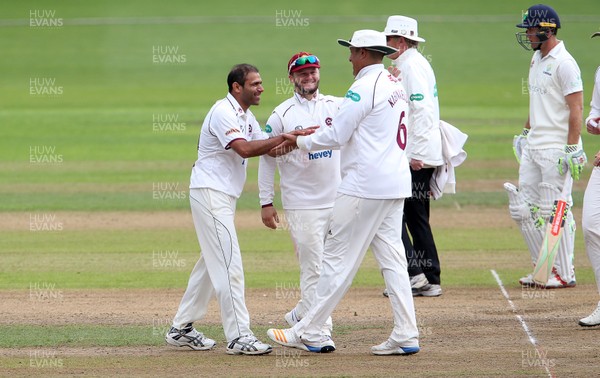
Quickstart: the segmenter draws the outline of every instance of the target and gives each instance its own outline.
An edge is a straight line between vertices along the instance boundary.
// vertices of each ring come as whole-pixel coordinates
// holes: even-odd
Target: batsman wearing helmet
[[[530,63],[528,86],[530,103],[529,116],[520,135],[514,137],[513,148],[519,164],[519,190],[509,184],[504,185],[509,195],[509,209],[512,217],[520,227],[530,252],[533,264],[536,263],[544,235],[545,224],[549,218],[554,200],[559,196],[566,182],[566,174],[577,180],[587,160],[583,150],[580,136],[583,110],[583,87],[579,68],[575,60],[568,52],[563,41],[557,39],[557,33],[561,26],[558,14],[550,6],[539,4],[530,7],[523,15],[522,22],[516,26],[526,31],[516,33],[518,43],[527,50],[535,50]],[[559,243],[557,256],[545,288],[562,288],[576,286],[573,259],[575,223],[570,209],[565,216],[565,228]],[[531,273],[518,281],[524,286],[535,286]],[[569,187],[568,203],[573,204]]]
[[[587,254],[593,269],[595,275],[596,283],[600,293],[600,151],[598,151],[593,162],[594,167],[587,186],[583,202],[582,221],[582,227]],[[585,123],[588,133],[595,135],[600,135],[600,67],[597,68],[595,76],[595,81],[591,103],[591,109]],[[591,315],[579,320],[580,326],[596,326],[600,325],[600,301],[598,305]],[[592,37],[600,36],[600,32],[595,32]]]

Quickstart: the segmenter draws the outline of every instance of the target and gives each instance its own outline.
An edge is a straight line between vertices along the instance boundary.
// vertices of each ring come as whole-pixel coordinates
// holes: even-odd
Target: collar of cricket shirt
[[[395,59],[394,63],[398,66],[402,63],[410,58],[413,54],[418,53],[418,52],[417,48],[409,48],[407,49]]]
[[[314,94],[311,100],[309,100],[302,96],[296,92],[294,92],[294,95],[297,101],[301,104],[303,104],[310,101],[316,103],[319,95],[319,91],[317,88],[317,90]]]
[[[238,117],[246,118],[249,111],[244,112],[242,108],[237,101],[234,96],[230,93],[228,93],[226,98],[230,103],[234,111]]]
[[[562,53],[565,48],[564,43],[562,40],[559,40],[556,46],[549,51],[547,55],[543,58],[541,59],[544,59],[550,56],[554,58],[555,58]]]
[[[360,71],[359,71],[355,78],[355,80],[357,80],[363,77],[372,72],[384,70],[384,65],[382,64],[374,64],[363,67]]]

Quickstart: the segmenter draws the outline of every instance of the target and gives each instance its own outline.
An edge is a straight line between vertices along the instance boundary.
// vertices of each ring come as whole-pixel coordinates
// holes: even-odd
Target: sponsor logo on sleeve
[[[270,133],[272,132],[272,128],[271,126],[267,124],[265,127],[265,131],[266,133]]]
[[[361,98],[361,96],[357,93],[350,90],[349,90],[346,95],[345,97],[350,99],[355,102],[359,102]]]
[[[234,133],[240,133],[240,130],[235,128],[233,128],[229,130],[224,134],[227,136],[228,136]]]
[[[325,124],[328,126],[331,126],[332,124],[332,119],[331,117],[327,117],[325,120]]]
[[[413,101],[422,101],[424,99],[424,95],[419,93],[415,93],[417,94],[411,94],[410,96],[410,100]]]

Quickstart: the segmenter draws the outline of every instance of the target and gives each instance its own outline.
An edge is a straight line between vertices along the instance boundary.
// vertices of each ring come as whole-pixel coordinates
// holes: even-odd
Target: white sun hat
[[[421,42],[425,42],[425,39],[418,37],[418,24],[416,20],[412,18],[404,16],[395,15],[389,17],[385,28],[384,33],[387,36],[400,36],[414,41]]]
[[[397,52],[397,49],[387,46],[385,34],[374,30],[359,30],[354,32],[350,40],[337,39],[338,43],[343,46],[350,47],[363,48],[379,52],[388,55]]]

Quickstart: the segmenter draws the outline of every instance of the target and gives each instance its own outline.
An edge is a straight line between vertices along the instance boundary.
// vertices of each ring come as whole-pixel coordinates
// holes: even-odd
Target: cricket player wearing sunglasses
[[[273,204],[275,194],[274,187],[275,170],[279,169],[281,197],[287,228],[293,241],[296,257],[300,266],[300,298],[295,307],[285,315],[286,322],[292,327],[303,318],[313,303],[317,283],[320,275],[323,255],[324,243],[330,224],[336,192],[341,180],[340,171],[340,150],[328,148],[323,150],[307,152],[296,149],[289,153],[276,158],[266,155],[261,156],[259,164],[259,184],[262,221],[269,228],[276,229],[280,221],[277,211]],[[306,52],[299,52],[291,57],[286,66],[289,79],[294,87],[294,94],[277,106],[268,120],[265,129],[271,138],[282,134],[316,125],[329,128],[343,99],[331,96],[324,95],[319,92],[320,71],[320,61],[316,56]],[[330,316],[323,328],[323,333],[326,337],[331,335],[332,322]]]

